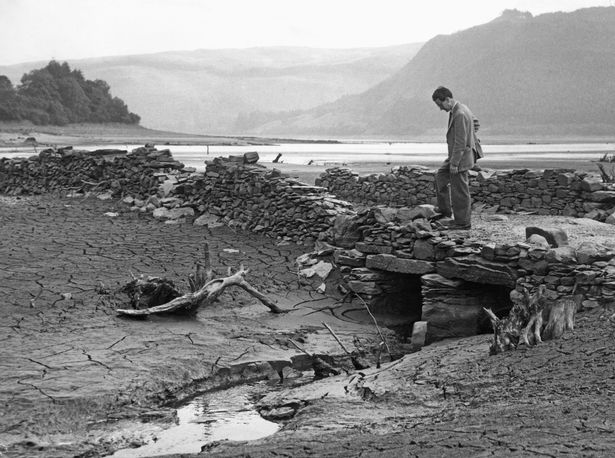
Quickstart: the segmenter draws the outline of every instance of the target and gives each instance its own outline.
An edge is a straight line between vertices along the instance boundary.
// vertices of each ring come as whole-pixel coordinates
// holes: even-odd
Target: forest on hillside
[[[80,70],[72,70],[67,62],[61,63],[53,60],[43,68],[33,70],[23,75],[20,84],[14,87],[7,75],[0,75],[0,121],[29,121],[38,125],[65,125],[71,123],[107,123],[112,122],[128,124],[139,124],[140,116],[129,111],[125,102],[121,98],[111,96],[109,84],[102,80],[86,80]]]

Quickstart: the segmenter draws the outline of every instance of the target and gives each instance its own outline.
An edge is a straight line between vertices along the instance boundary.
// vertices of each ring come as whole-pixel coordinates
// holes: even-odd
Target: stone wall
[[[422,288],[421,317],[428,322],[428,340],[472,335],[489,327],[481,307],[490,307],[500,316],[505,315],[512,305],[511,296],[519,293],[524,286],[532,290],[542,283],[548,287],[547,300],[556,301],[570,296],[575,288],[580,298],[579,307],[615,306],[615,241],[607,246],[587,241],[575,249],[567,245],[567,240],[562,231],[554,228],[525,228],[533,243],[522,242],[511,244],[464,239],[459,233],[441,232],[429,219],[433,214],[433,206],[425,205],[410,209],[372,208],[359,213],[355,218],[362,235],[352,248],[338,249],[335,258],[343,273],[345,285],[369,304],[377,311],[388,288],[385,273],[404,274],[412,278],[420,277]],[[417,305],[413,297],[406,297],[406,308],[411,309]]]
[[[49,149],[29,158],[0,159],[0,193],[12,195],[35,194],[56,191],[83,192],[87,191],[106,192],[115,197],[120,197],[135,210],[152,212],[157,218],[172,219],[208,214],[217,217],[225,224],[300,243],[312,243],[332,226],[337,215],[353,214],[352,205],[336,198],[321,187],[307,185],[285,175],[275,169],[268,169],[255,163],[259,159],[250,155],[215,159],[208,162],[205,173],[198,173],[173,159],[169,150],[157,150],[152,144],[128,152],[116,150],[100,150],[95,152],[75,151],[71,148]]]
[[[0,193],[10,195],[29,195],[60,191],[109,190],[114,196],[131,195],[146,197],[157,192],[159,184],[158,174],[184,169],[184,165],[174,160],[169,150],[157,150],[152,147],[140,147],[128,154],[122,150],[99,150],[92,152],[74,150],[70,147],[44,150],[38,154],[27,158],[0,158]]]
[[[474,204],[488,207],[498,212],[529,211],[544,215],[563,215],[579,217],[586,217],[615,224],[615,187],[602,183],[600,177],[567,169],[538,171],[528,170],[470,172],[470,186]],[[413,167],[396,167],[389,173],[360,176],[348,169],[340,168],[329,169],[317,179],[317,184],[324,187],[341,198],[367,205],[386,205],[396,207],[407,207],[434,202],[435,171],[415,166]]]

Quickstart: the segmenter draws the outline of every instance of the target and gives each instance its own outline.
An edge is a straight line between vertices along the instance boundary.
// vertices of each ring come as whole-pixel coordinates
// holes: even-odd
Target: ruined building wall
[[[175,210],[174,215],[191,215],[209,213],[218,217],[226,224],[287,240],[303,243],[313,242],[332,225],[336,216],[352,212],[352,204],[336,198],[321,187],[311,186],[257,164],[245,164],[243,156],[229,159],[217,158],[208,162],[205,173],[195,171],[174,160],[168,150],[158,150],[152,146],[138,148],[129,153],[116,150],[103,150],[93,153],[69,149],[47,150],[29,158],[0,159],[0,193],[12,195],[38,194],[55,191],[108,191],[115,197],[126,198],[127,203],[148,211],[164,208]],[[170,184],[166,187],[161,185],[165,182]],[[158,212],[162,216],[170,213]]]
[[[532,170],[492,171],[471,172],[470,185],[474,204],[480,204],[498,211],[533,211],[542,215],[560,215],[589,218],[604,221],[615,213],[615,188],[610,188],[596,176],[567,169],[538,171]],[[402,166],[393,168],[390,173],[361,176],[345,168],[330,168],[318,178],[317,184],[324,187],[341,198],[354,202],[370,205],[406,206],[411,207],[419,204],[434,203],[434,194],[435,171],[423,168]]]

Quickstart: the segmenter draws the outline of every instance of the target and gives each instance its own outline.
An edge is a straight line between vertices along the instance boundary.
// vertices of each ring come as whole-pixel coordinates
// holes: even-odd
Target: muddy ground
[[[298,282],[294,259],[310,249],[220,227],[210,230],[188,224],[168,225],[142,214],[129,213],[115,201],[51,196],[16,199],[0,197],[0,301],[2,354],[0,360],[0,454],[7,456],[100,456],[144,439],[124,432],[123,423],[133,419],[172,425],[174,409],[169,405],[198,391],[261,378],[276,379],[279,368],[301,360],[301,353],[288,344],[290,336],[311,352],[341,354],[339,347],[322,326],[323,319],[333,326],[348,345],[356,334],[370,343],[378,339],[369,320],[351,320],[363,314],[360,303],[342,303],[329,287],[326,295]],[[595,310],[578,314],[576,330],[557,341],[496,356],[488,356],[489,335],[435,344],[377,369],[369,369],[271,393],[259,401],[263,411],[291,406],[295,413],[275,435],[253,442],[213,444],[203,453],[214,456],[392,456],[615,456],[615,387],[614,310]],[[187,291],[186,275],[191,272],[205,240],[209,242],[213,265],[220,274],[242,262],[252,269],[247,280],[292,312],[277,316],[243,292],[230,290],[215,305],[192,318],[154,317],[142,321],[119,318],[115,315],[116,297],[108,294],[137,274],[167,276]],[[599,230],[584,220],[578,224],[578,241]],[[494,224],[477,216],[475,236]],[[501,235],[523,233],[501,226]]]

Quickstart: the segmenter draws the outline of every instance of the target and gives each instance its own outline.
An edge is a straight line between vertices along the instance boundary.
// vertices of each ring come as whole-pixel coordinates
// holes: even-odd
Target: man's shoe
[[[441,211],[437,206],[436,208],[435,206],[434,211],[436,214],[431,219],[435,221],[443,219],[450,219],[452,215],[447,215]]]

